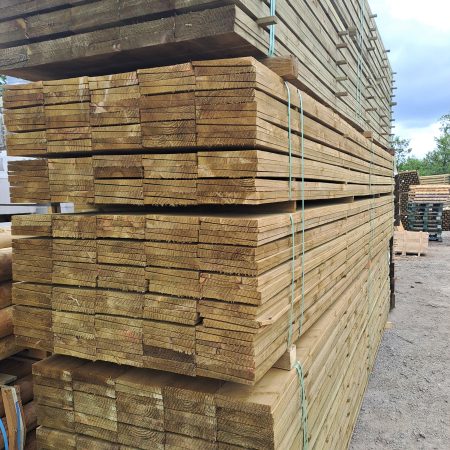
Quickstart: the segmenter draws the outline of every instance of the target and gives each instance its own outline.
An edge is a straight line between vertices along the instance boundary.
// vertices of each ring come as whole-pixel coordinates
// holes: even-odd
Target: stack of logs
[[[419,176],[417,171],[405,171],[398,174],[399,180],[399,196],[400,212],[400,216],[401,222],[404,228],[407,228],[407,212],[409,197],[410,186],[420,185],[420,181]]]

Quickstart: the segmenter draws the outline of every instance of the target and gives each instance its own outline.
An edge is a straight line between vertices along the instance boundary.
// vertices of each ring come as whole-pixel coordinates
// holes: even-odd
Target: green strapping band
[[[296,370],[300,383],[300,397],[302,417],[303,441],[303,450],[308,450],[308,422],[307,405],[306,392],[304,380],[304,376],[302,367],[298,361],[293,365]]]
[[[364,24],[365,0],[360,0],[360,20],[359,27],[358,40],[359,48],[357,70],[357,96],[358,108],[356,113],[357,119],[363,120],[362,109],[362,85],[363,63],[363,56],[364,34]]]
[[[301,266],[301,313],[299,321],[299,336],[301,335],[304,316],[305,282],[304,284],[305,272],[305,193],[304,170],[304,119],[303,100],[301,92],[297,88],[300,104],[301,148],[301,194],[302,214],[301,218],[302,228],[302,243]],[[291,302],[289,316],[288,349],[292,346],[295,293],[295,224],[292,212],[290,215],[292,247],[291,270]],[[303,450],[308,450],[308,429],[307,431],[308,419],[307,403],[303,369],[299,361],[294,364],[299,379],[300,387],[301,417],[303,433]],[[288,107],[288,137],[289,159],[289,199],[292,200],[292,138],[291,115],[291,95],[289,85],[285,82],[287,91]]]
[[[295,297],[295,226],[294,219],[292,213],[290,214],[291,230],[292,248],[291,271],[291,302],[289,316],[288,344],[288,348],[289,350],[292,344],[293,328],[293,313]]]
[[[303,100],[302,95],[299,89],[296,90],[299,96],[300,104],[300,115],[301,137],[301,211],[302,215],[301,219],[302,227],[302,243],[301,266],[301,274],[302,278],[301,291],[301,316],[299,324],[299,337],[301,334],[304,315],[304,308],[305,286],[304,277],[305,279],[305,197],[304,164],[304,119]]]
[[[288,106],[287,104],[288,112],[288,139],[289,159],[289,200],[292,200],[292,138],[291,115],[291,98],[290,89],[288,84],[285,80],[285,84],[287,91]]]
[[[301,91],[297,89],[300,103],[299,107],[300,117],[301,141],[301,220],[302,228],[301,232],[302,240],[301,267],[301,310],[299,322],[299,338],[301,335],[304,316],[305,284],[305,192],[304,159],[304,118],[303,99]],[[303,450],[308,450],[308,417],[306,393],[303,369],[299,361],[294,365],[299,379],[300,385],[301,416],[303,433]]]
[[[270,57],[274,56],[275,52],[275,33],[276,29],[274,24],[273,24],[269,26],[269,45],[268,56]],[[276,13],[276,0],[271,0],[270,3],[270,15],[275,17]]]

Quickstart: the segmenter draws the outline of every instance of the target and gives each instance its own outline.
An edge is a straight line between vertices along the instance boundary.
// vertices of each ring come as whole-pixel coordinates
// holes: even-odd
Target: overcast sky
[[[450,112],[450,0],[373,0],[369,0],[372,11],[378,15],[376,20],[386,47],[391,49],[390,60],[396,74],[396,99],[398,104],[395,108],[396,127],[393,132],[404,138],[410,139],[414,155],[421,157],[435,147],[434,138],[439,132],[438,120],[441,116]]]

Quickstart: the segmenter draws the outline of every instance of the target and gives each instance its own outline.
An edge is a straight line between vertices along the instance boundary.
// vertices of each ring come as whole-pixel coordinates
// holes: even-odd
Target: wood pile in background
[[[450,174],[439,174],[441,175],[420,176],[420,184],[423,185],[430,185],[430,184],[434,185],[436,184],[441,185],[446,184],[450,184]]]
[[[407,228],[407,209],[408,205],[409,197],[410,186],[420,185],[420,181],[419,176],[417,171],[406,171],[402,172],[399,172],[398,176],[399,178],[399,196],[400,212],[400,216],[401,222],[404,228]]]
[[[425,185],[411,186],[409,193],[409,202],[416,203],[442,203],[446,207],[450,207],[450,184],[444,184],[440,185],[434,184],[436,185]]]
[[[168,2],[149,2],[145,0],[134,0],[132,4],[120,5],[114,0],[28,2],[16,0],[0,7],[0,73],[31,80],[49,80],[132,70],[149,66],[149,60],[155,67],[197,59],[249,56],[264,58],[269,50],[269,29],[259,21],[271,15],[269,2],[256,0],[230,0],[224,4],[215,0],[197,0]],[[276,9],[277,23],[275,30],[274,56],[294,56],[297,61],[295,73],[290,74],[291,81],[297,86],[313,94],[363,131],[371,131],[377,143],[388,148],[391,129],[391,117],[393,73],[368,2],[309,2],[302,0],[295,5],[286,0],[278,0]],[[21,93],[25,103],[39,98],[39,93]],[[80,130],[76,139],[81,147],[90,137]],[[83,128],[86,122],[74,120],[74,126]],[[37,132],[33,139],[40,143],[43,135]],[[54,140],[64,139],[63,134],[55,133]],[[64,108],[55,106],[52,110],[57,114]],[[9,96],[5,95],[5,107],[8,108]],[[128,125],[130,131],[136,127]],[[42,108],[34,107],[40,113]]]
[[[305,93],[301,93],[304,118],[299,110],[300,100],[298,91],[265,66],[251,57],[225,60],[203,61],[116,75],[55,81],[12,87],[5,112],[8,152],[12,156],[32,156],[49,158],[14,162],[10,169],[11,196],[14,201],[73,202],[83,209],[106,205],[157,205],[184,206],[202,204],[243,204],[254,205],[300,199],[302,186],[298,175],[304,172],[304,198],[308,200],[329,199],[392,192],[392,157],[382,148],[365,138],[337,115]],[[24,91],[42,91],[42,96],[27,96],[26,108],[22,96],[13,96],[20,88]],[[38,152],[29,146],[38,132],[46,136]],[[301,169],[300,147],[302,120],[303,124],[305,163]],[[21,121],[19,131],[16,118],[27,113],[27,122]],[[289,129],[293,154],[290,159],[288,149]]]
[[[408,198],[410,202],[415,203],[433,204],[434,203],[438,204],[442,203],[443,207],[443,211],[441,213],[441,223],[442,231],[450,231],[450,184],[428,184],[422,185],[416,186],[411,186]],[[421,177],[421,183],[423,178]]]
[[[443,213],[442,226],[443,231],[450,231],[450,208],[446,208],[448,209],[444,209]]]
[[[39,424],[38,441],[42,448],[63,448],[67,449],[90,448],[117,448],[121,445],[141,449],[172,449],[191,448],[214,449],[222,448],[273,449],[303,449],[303,423],[301,419],[300,385],[296,368],[289,371],[271,368],[255,386],[250,386],[201,378],[196,379],[145,369],[130,368],[101,362],[88,362],[72,357],[54,356],[35,365],[33,369],[37,392],[44,388],[47,394],[38,397]],[[358,268],[356,276],[359,281],[348,287],[326,312],[304,334],[297,344],[297,352],[304,371],[308,416],[307,434],[310,448],[321,449],[326,448],[343,449],[347,447],[365,387],[383,331],[389,304],[389,287],[385,249],[380,252],[374,249],[371,276],[367,264]],[[370,291],[372,302],[366,301]]]

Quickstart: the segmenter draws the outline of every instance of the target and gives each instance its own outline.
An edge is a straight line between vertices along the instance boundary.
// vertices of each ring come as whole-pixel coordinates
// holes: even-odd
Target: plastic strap
[[[7,433],[4,425],[2,420],[0,420],[0,430],[2,434],[5,450],[9,450],[9,445]]]
[[[288,112],[288,140],[289,160],[289,200],[292,200],[292,138],[291,115],[291,95],[289,86],[287,82],[285,80],[285,84],[287,91],[288,106],[287,104]]]
[[[16,401],[15,405],[17,420],[17,448],[20,450],[22,447],[21,439],[22,437],[22,419],[20,407],[18,401]]]
[[[291,302],[289,314],[289,319],[288,340],[288,348],[289,350],[292,344],[293,330],[293,313],[295,297],[295,225],[294,220],[292,212],[289,216],[290,217],[291,227],[292,250],[291,267]]]
[[[275,35],[276,33],[275,24],[273,24],[269,26],[269,47],[268,56],[270,57],[274,56],[275,52],[275,40],[276,42]],[[276,0],[271,0],[270,3],[270,15],[275,17],[276,13]]]
[[[305,282],[305,203],[304,158],[304,118],[303,99],[301,91],[297,89],[300,105],[299,103],[301,138],[301,228],[302,245],[301,260],[301,312],[299,322],[299,338],[301,335],[304,316]],[[308,450],[308,412],[303,368],[298,360],[294,365],[299,379],[300,387],[301,418],[303,433],[303,450]]]
[[[303,369],[299,362],[297,361],[294,366],[296,370],[299,379],[300,387],[300,393],[301,411],[302,415],[301,420],[301,426],[303,430],[303,450],[308,450],[308,412],[305,386]]]
[[[305,286],[304,277],[305,279],[305,197],[304,164],[304,119],[303,100],[301,92],[298,88],[297,91],[300,102],[300,116],[301,138],[301,218],[302,228],[301,232],[302,240],[301,267],[301,275],[302,279],[301,286],[301,315],[299,323],[299,337],[301,334],[304,315],[304,308]]]
[[[364,34],[364,17],[365,7],[364,0],[360,0],[360,20],[359,27],[358,40],[359,48],[357,70],[357,100],[358,108],[356,114],[358,119],[363,120],[362,111],[362,83],[363,61],[363,56]]]

